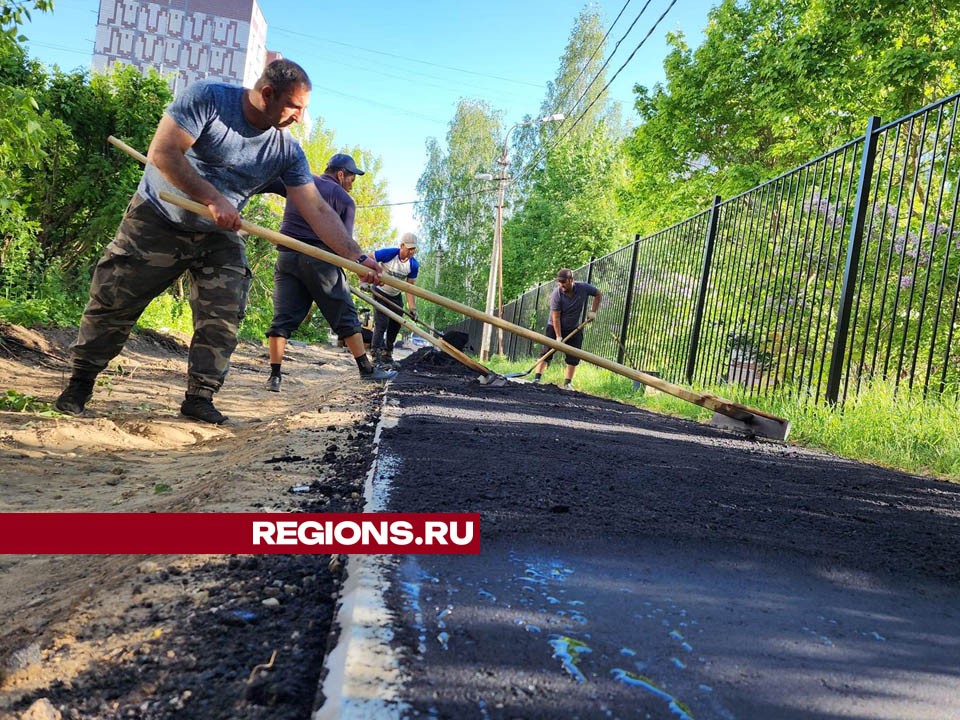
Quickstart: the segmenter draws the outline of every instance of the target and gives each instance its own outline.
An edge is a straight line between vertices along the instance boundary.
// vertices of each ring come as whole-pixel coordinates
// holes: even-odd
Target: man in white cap
[[[414,233],[408,232],[402,236],[399,247],[383,248],[376,251],[374,257],[383,266],[384,274],[414,284],[419,270],[419,263],[414,256],[417,249],[417,237]],[[375,362],[389,366],[393,365],[392,351],[401,325],[379,311],[375,311],[373,336],[371,350]],[[404,293],[388,284],[373,288],[374,298],[388,308],[398,313],[403,313],[405,293],[409,313],[415,320],[417,316],[416,305],[416,296],[408,292]]]
[[[314,302],[332,329],[352,353],[362,379],[380,381],[392,379],[396,373],[376,368],[365,352],[359,319],[343,270],[329,263],[280,246],[274,273],[274,316],[267,333],[271,370],[265,389],[279,393],[282,381],[281,367],[287,340],[305,319]],[[350,155],[339,153],[331,157],[323,175],[313,175],[314,183],[321,196],[340,218],[348,234],[352,237],[356,205],[350,195],[356,176],[364,174]],[[280,232],[324,250],[329,250],[305,221],[295,205],[287,201]],[[285,185],[277,181],[262,191],[286,195]]]

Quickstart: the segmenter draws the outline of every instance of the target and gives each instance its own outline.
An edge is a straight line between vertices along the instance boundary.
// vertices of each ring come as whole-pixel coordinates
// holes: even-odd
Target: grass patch
[[[32,396],[22,394],[15,390],[9,389],[0,395],[0,411],[45,414],[52,412],[52,405],[48,403],[41,401]]]
[[[691,389],[725,398],[789,419],[792,424],[790,442],[805,447],[820,449],[841,456],[907,472],[934,476],[960,483],[960,403],[956,397],[937,399],[923,398],[922,393],[900,388],[896,393],[891,383],[878,382],[864,386],[859,395],[836,407],[803,398],[781,396],[758,398],[750,395],[738,384]],[[711,411],[650,388],[634,390],[633,381],[587,363],[581,363],[572,383],[577,390],[612,399],[661,413],[701,421],[710,420]],[[534,361],[511,362],[496,356],[487,365],[502,374],[527,370]],[[543,383],[562,384],[564,364],[554,361],[543,376]]]

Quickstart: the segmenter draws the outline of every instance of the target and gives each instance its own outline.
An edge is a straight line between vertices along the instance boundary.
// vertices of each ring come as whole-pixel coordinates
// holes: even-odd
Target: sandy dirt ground
[[[0,718],[19,717],[32,707],[36,717],[95,718],[280,718],[307,717],[315,701],[318,676],[330,636],[339,575],[329,556],[6,556],[0,558]],[[382,385],[361,382],[350,355],[336,347],[289,346],[282,393],[263,390],[269,367],[265,346],[242,342],[216,404],[234,423],[220,428],[191,421],[177,414],[185,385],[186,345],[178,338],[150,333],[135,336],[99,381],[85,418],[31,412],[0,412],[0,511],[195,512],[263,511],[354,512],[362,509],[363,482],[372,458],[371,441],[383,393]],[[0,329],[0,391],[11,390],[50,403],[67,381],[67,348],[75,334],[69,330],[39,331],[9,325]]]

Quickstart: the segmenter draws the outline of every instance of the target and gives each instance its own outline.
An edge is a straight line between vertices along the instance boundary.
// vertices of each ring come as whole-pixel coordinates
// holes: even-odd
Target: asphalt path
[[[685,718],[818,720],[828,718],[931,719],[960,718],[960,488],[953,484],[899,473],[773,442],[753,440],[555,387],[516,383],[489,389],[422,352],[407,361],[390,388],[371,491],[375,508],[398,512],[480,512],[482,552],[479,556],[428,555],[379,557],[358,606],[377,605],[376,616],[351,615],[374,642],[366,651],[381,667],[348,662],[337,714],[342,717],[518,718]],[[354,602],[367,565],[350,562]],[[381,684],[355,685],[360,666]]]

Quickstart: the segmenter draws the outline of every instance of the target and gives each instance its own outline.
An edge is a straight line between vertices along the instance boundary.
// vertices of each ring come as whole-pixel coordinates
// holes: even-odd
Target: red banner
[[[375,513],[351,514],[227,513],[0,513],[0,554],[469,554],[478,554],[480,550],[480,515],[476,513]]]

